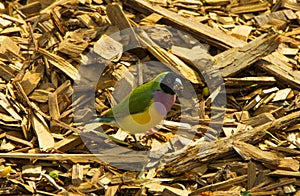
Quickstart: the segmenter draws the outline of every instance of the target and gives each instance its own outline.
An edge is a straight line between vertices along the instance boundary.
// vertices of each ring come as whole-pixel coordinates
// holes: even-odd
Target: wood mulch
[[[300,2],[295,0],[268,1],[264,0],[205,0],[128,0],[124,1],[98,0],[58,0],[54,2],[43,0],[9,0],[0,2],[0,194],[13,195],[165,195],[244,195],[300,195],[300,174],[299,170],[300,150],[300,70]],[[137,86],[149,80],[163,71],[172,71],[182,75],[185,88],[163,122],[156,126],[157,133],[151,135],[138,134],[134,136],[112,124],[88,122],[104,113]]]

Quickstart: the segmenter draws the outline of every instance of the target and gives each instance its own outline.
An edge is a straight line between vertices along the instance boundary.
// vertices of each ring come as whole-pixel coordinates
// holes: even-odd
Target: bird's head
[[[176,93],[182,93],[183,88],[183,84],[179,76],[176,74],[172,72],[166,72],[162,73],[163,76],[161,78],[160,85],[160,89],[161,87],[162,91],[168,94],[174,95]]]

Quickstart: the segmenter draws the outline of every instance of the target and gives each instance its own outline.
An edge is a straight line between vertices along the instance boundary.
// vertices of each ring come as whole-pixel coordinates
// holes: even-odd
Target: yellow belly
[[[131,115],[129,115],[119,120],[117,119],[116,118],[117,122],[121,128],[133,134],[140,133],[144,133],[154,127],[161,121],[163,120],[166,115],[167,112],[163,104],[159,103],[160,102],[155,102],[154,104],[153,102],[145,112]]]

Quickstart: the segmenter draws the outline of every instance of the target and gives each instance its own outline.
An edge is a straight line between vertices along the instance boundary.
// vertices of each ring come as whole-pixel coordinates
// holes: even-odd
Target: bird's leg
[[[139,150],[145,151],[150,150],[151,146],[145,145],[144,145],[139,141],[137,139],[135,135],[133,134],[131,134],[134,139],[134,142],[130,144],[134,149]]]
[[[137,143],[138,142],[136,137],[135,134],[131,134],[134,140],[134,143]]]

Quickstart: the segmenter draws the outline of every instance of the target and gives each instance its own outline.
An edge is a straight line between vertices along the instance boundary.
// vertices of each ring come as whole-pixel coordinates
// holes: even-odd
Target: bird
[[[181,77],[173,72],[163,72],[158,75],[150,81],[141,85],[134,89],[117,104],[110,109],[102,116],[95,119],[94,122],[102,122],[116,124],[125,131],[133,135],[138,133],[142,133],[151,134],[155,133],[152,129],[164,119],[176,100],[176,94],[182,93],[183,85]]]

